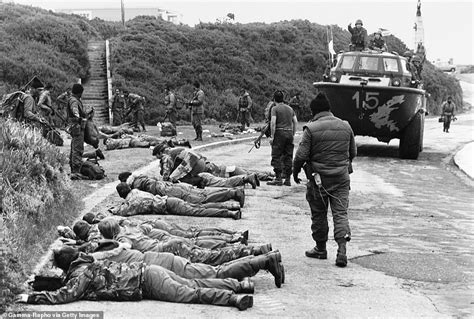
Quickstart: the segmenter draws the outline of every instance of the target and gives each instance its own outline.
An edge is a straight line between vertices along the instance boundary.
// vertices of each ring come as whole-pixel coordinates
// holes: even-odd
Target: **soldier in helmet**
[[[367,36],[367,31],[363,26],[362,20],[358,19],[355,23],[355,28],[351,27],[351,22],[348,26],[348,30],[351,34],[351,40],[350,49],[356,51],[361,51],[365,49],[366,48]]]
[[[383,38],[382,39],[382,34],[380,31],[376,31],[374,34],[374,38],[370,40],[369,47],[369,49],[373,50],[386,51],[387,51],[387,47]]]

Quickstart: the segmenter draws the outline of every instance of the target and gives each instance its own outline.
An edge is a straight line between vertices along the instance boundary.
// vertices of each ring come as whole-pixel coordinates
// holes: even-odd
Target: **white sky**
[[[334,23],[345,29],[350,22],[354,23],[355,19],[362,19],[369,34],[381,27],[388,29],[396,36],[402,39],[409,47],[413,49],[414,32],[413,28],[416,16],[416,8],[417,0],[354,0],[350,1],[346,0],[280,1],[269,0],[213,1],[191,0],[158,1],[148,0],[124,0],[125,6],[131,8],[162,8],[182,14],[182,22],[192,26],[200,22],[214,22],[219,18],[223,18],[229,13],[234,13],[236,22],[244,23],[253,22],[264,22],[269,23],[283,20],[304,19],[325,25]],[[454,58],[455,64],[474,64],[473,49],[473,0],[422,0],[422,6],[421,10],[425,29],[425,43],[429,60]],[[50,0],[16,0],[13,2],[53,9],[120,8],[120,0],[90,0],[72,1]]]

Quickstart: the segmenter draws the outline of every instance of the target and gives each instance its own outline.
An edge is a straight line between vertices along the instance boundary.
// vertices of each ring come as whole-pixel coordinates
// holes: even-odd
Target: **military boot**
[[[253,296],[245,295],[238,295],[232,294],[229,300],[229,305],[233,306],[237,308],[242,311],[252,307],[253,305]]]
[[[279,289],[284,280],[284,269],[281,263],[281,256],[280,252],[276,251],[267,254],[268,259],[267,264],[267,268],[266,269],[274,276],[274,280],[275,284]]]
[[[235,189],[233,199],[239,202],[240,207],[242,208],[244,206],[245,200],[245,192],[243,188],[237,188],[239,189]]]
[[[287,186],[291,186],[291,184],[290,177],[286,175],[282,175],[283,185]]]
[[[239,282],[240,286],[239,293],[248,293],[253,294],[255,289],[254,283],[252,282],[250,277],[246,277],[241,281]]]
[[[255,257],[256,256],[268,253],[268,252],[272,251],[272,245],[270,244],[264,244],[266,245],[252,247],[252,253]]]
[[[305,252],[305,254],[307,257],[319,259],[327,259],[326,241],[318,241],[316,242],[317,246]]]
[[[336,258],[336,266],[341,267],[346,267],[347,265],[346,246],[347,239],[339,239],[337,240],[338,246],[338,248]]]
[[[250,174],[246,175],[245,176],[243,179],[244,184],[250,184],[252,187],[252,189],[256,189],[257,185],[257,177],[255,173]]]
[[[273,180],[266,183],[267,185],[282,186],[283,184],[282,177],[281,179],[281,174],[279,173],[277,173],[275,179],[273,179]]]
[[[241,211],[240,209],[238,210],[228,210],[228,216],[234,219],[234,220],[238,220],[241,219]]]

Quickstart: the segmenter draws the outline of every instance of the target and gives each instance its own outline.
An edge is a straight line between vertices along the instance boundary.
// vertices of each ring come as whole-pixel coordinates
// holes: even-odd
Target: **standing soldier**
[[[56,113],[57,116],[62,122],[61,126],[67,126],[67,104],[69,99],[71,95],[71,89],[69,86],[66,91],[59,95],[56,99],[56,106],[57,104]]]
[[[367,32],[365,28],[363,26],[362,20],[358,19],[355,23],[355,28],[352,28],[351,24],[348,25],[348,30],[351,34],[351,39],[350,50],[357,51],[361,51],[365,49],[366,48],[367,36]]]
[[[145,98],[137,94],[133,93],[129,93],[128,91],[124,91],[124,96],[128,105],[129,109],[126,114],[125,119],[131,112],[133,117],[133,123],[134,129],[140,132],[140,124],[142,127],[143,131],[146,131],[144,119],[144,106]]]
[[[116,89],[114,94],[112,98],[112,108],[113,124],[114,126],[118,126],[122,124],[123,122],[123,115],[125,104],[124,96],[121,93],[119,89]]]
[[[47,119],[49,123],[52,123],[52,117],[54,113],[52,106],[52,101],[50,93],[51,88],[52,90],[52,85],[48,83],[45,87],[44,89],[39,96],[38,105],[40,112],[40,113],[43,117],[43,118]]]
[[[297,117],[300,117],[299,111],[300,109],[300,101],[301,103],[300,97],[300,93],[298,92],[290,99],[289,104],[289,106],[294,110],[297,115]]]
[[[24,122],[40,130],[43,137],[47,137],[48,130],[47,126],[49,123],[40,115],[40,111],[38,106],[36,102],[39,97],[40,93],[43,88],[42,82],[36,78],[31,83],[29,91],[25,94],[23,108],[23,113],[19,119],[19,120]]]
[[[336,266],[343,267],[347,266],[346,243],[352,238],[347,214],[349,199],[351,164],[352,160],[356,155],[356,146],[352,129],[348,123],[334,116],[330,111],[330,104],[327,98],[323,93],[319,93],[310,105],[313,117],[312,121],[305,126],[303,136],[295,156],[293,167],[294,182],[299,183],[298,174],[303,166],[308,179],[306,197],[310,207],[312,223],[311,227],[313,240],[317,243],[315,247],[305,253],[308,258],[327,259],[326,243],[328,239],[328,222],[327,218],[328,204],[330,204],[334,223],[334,238],[338,245],[336,260]]]
[[[276,176],[274,180],[267,182],[267,185],[272,185],[283,186],[281,185],[291,186],[290,177],[291,179],[292,166],[292,162],[294,146],[293,142],[297,124],[297,118],[293,109],[288,105],[283,102],[284,96],[282,91],[279,90],[274,93],[274,100],[276,104],[271,108],[270,115],[270,126],[271,130],[270,143],[272,146],[272,154],[271,166],[272,164]]]
[[[194,94],[192,99],[188,104],[191,108],[191,120],[196,133],[196,137],[194,140],[198,141],[202,141],[202,120],[204,113],[204,98],[205,96],[203,91],[200,87],[200,83],[196,80],[193,84],[194,88]]]
[[[246,90],[242,88],[240,92],[240,95],[238,103],[240,117],[241,127],[241,131],[245,131],[245,126],[246,124],[249,128],[250,126],[250,112],[252,104],[252,100],[249,94]]]
[[[449,133],[450,124],[452,120],[454,118],[455,105],[452,101],[452,97],[448,95],[447,101],[443,103],[442,107],[443,127],[443,132]]]
[[[171,90],[170,86],[168,84],[165,88],[165,99],[164,103],[166,108],[166,112],[169,120],[171,124],[176,127],[176,123],[178,119],[177,104],[176,96],[175,95]]]
[[[84,151],[84,132],[88,116],[89,116],[82,103],[81,99],[84,89],[82,85],[75,83],[72,88],[72,94],[68,101],[67,109],[69,122],[70,126],[69,131],[72,138],[71,143],[70,157],[71,179],[80,179],[83,177],[80,172],[82,164],[82,158]]]
[[[381,31],[376,31],[374,34],[374,38],[370,40],[369,47],[369,49],[373,50],[386,51],[387,51],[387,47],[385,43],[385,41],[382,37],[382,35]]]

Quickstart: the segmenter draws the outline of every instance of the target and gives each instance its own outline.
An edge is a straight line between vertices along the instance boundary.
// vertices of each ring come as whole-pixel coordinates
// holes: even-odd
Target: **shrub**
[[[60,152],[59,149],[42,137],[40,132],[17,122],[8,120],[0,122],[2,129],[2,176],[3,186],[1,190],[2,202],[1,211],[2,233],[8,246],[2,250],[7,253],[4,263],[1,267],[7,272],[1,276],[6,278],[15,277],[15,281],[11,280],[11,293],[15,292],[26,278],[24,274],[30,272],[31,268],[52,241],[57,237],[56,225],[69,225],[76,217],[80,203],[75,195],[64,167],[68,162],[67,156]]]

